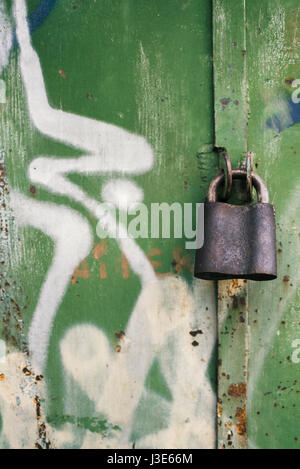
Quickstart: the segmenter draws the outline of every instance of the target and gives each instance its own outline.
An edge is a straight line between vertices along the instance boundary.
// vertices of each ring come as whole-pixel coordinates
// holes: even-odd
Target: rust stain
[[[162,262],[158,261],[152,259],[152,256],[160,256],[164,253],[160,249],[154,248],[153,247],[151,251],[147,253],[147,258],[151,264],[155,271],[156,271],[156,269],[162,266]],[[173,273],[171,272],[164,273],[156,272],[156,276],[160,278],[173,275]]]
[[[192,330],[188,333],[193,337],[195,337],[199,334],[202,335],[203,333],[203,331],[199,329],[197,330]]]
[[[34,397],[33,401],[36,407],[36,417],[38,421],[41,417],[41,407],[40,400],[38,396],[35,396],[35,399]]]
[[[95,246],[92,253],[94,258],[98,260],[102,258],[103,256],[107,254],[108,251],[107,240],[102,240],[101,242],[94,245]],[[100,279],[107,279],[107,275],[106,264],[102,261],[100,262],[99,273]]]
[[[107,275],[106,264],[103,262],[100,263],[99,273],[100,279],[107,279]]]
[[[246,301],[245,297],[240,297],[240,303],[243,307],[244,306],[246,305]]]
[[[232,430],[233,425],[232,422],[225,422],[224,426],[226,426],[224,427],[229,429]]]
[[[104,240],[99,243],[93,245],[95,246],[92,252],[94,258],[98,260],[99,259],[105,255],[108,251],[107,240]]]
[[[115,337],[120,340],[122,340],[125,335],[125,332],[124,331],[120,331],[115,333]]]
[[[184,268],[193,273],[193,266],[191,262],[191,254],[183,254],[184,250],[182,247],[176,247],[173,252],[173,260],[171,264],[175,270],[175,272],[157,272],[157,269],[164,265],[161,260],[151,258],[155,256],[163,256],[163,251],[157,248],[152,248],[150,252],[147,253],[147,257],[156,272],[157,277],[161,278],[162,277],[172,276],[177,273],[179,274],[183,273]],[[108,277],[106,263],[102,259],[108,252],[107,240],[103,240],[99,243],[94,243],[94,248],[92,252],[94,259],[100,260],[99,271],[99,275],[100,279],[107,279]],[[76,284],[79,278],[87,279],[91,277],[91,272],[88,267],[87,260],[86,258],[75,268],[71,281],[72,286]],[[130,265],[123,251],[121,257],[117,260],[116,273],[120,272],[120,268],[121,266],[122,276],[126,281],[130,276]]]
[[[128,261],[124,253],[122,251],[122,254],[120,258],[118,260],[121,265],[123,279],[128,279],[130,275],[130,269]],[[119,266],[118,265],[116,271],[118,274],[119,270]]]
[[[23,372],[26,376],[30,376],[31,375],[31,371],[26,367],[24,367],[22,371],[23,371]]]
[[[83,260],[75,270],[72,277],[71,282],[72,285],[75,285],[77,283],[77,279],[80,278],[88,279],[88,278],[92,277],[88,268],[87,261],[85,260]]]
[[[230,102],[231,101],[230,98],[224,98],[220,100],[221,104],[224,106],[228,105]]]
[[[62,69],[59,69],[59,74],[65,79],[66,78],[66,74],[64,73]]]
[[[47,436],[46,427],[45,423],[41,423],[38,428],[38,433],[40,441],[43,442],[43,446],[41,445],[40,445],[37,441],[35,445],[36,449],[49,449],[51,445],[49,440],[47,440]]]
[[[159,256],[163,254],[163,250],[162,252],[161,250],[156,248],[152,248],[150,252],[147,255],[147,257],[154,269],[158,268],[158,267],[162,266],[162,262],[151,259],[154,256]]]
[[[2,382],[5,378],[5,374],[1,373],[0,375],[0,379]]]
[[[192,264],[191,263],[191,256],[190,254],[186,254],[181,257],[182,251],[184,251],[182,247],[177,247],[179,248],[175,248],[173,252],[174,266],[177,273],[182,273],[183,271],[183,267],[184,267],[192,273],[194,272],[194,268]]]
[[[228,395],[232,397],[246,397],[247,395],[247,384],[245,383],[239,383],[237,384],[231,384],[228,388]]]
[[[247,433],[247,415],[246,406],[242,407],[244,408],[237,408],[237,410],[235,416],[237,419],[236,427],[237,429],[237,434],[240,436],[245,436]]]
[[[238,307],[238,298],[235,296],[233,296],[232,305],[233,309],[237,309]]]

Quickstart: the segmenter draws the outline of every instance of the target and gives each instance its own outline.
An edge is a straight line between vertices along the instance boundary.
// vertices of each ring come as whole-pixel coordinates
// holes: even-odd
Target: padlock
[[[224,174],[220,173],[210,184],[204,208],[204,245],[196,251],[194,276],[198,278],[209,280],[220,280],[238,278],[262,281],[275,279],[277,274],[275,207],[269,203],[269,194],[265,182],[256,174],[252,173],[252,181],[257,193],[258,202],[249,205],[239,206],[217,201],[218,197],[218,190],[224,181]],[[246,179],[247,172],[240,169],[234,169],[231,176],[235,179]],[[196,229],[203,229],[203,226]]]

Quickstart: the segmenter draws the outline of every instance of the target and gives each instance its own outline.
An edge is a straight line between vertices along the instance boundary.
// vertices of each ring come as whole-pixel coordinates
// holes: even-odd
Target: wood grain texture
[[[229,154],[233,167],[240,167],[247,152],[247,120],[248,116],[246,50],[246,5],[245,0],[232,1],[220,0],[215,0],[213,6],[214,93],[215,99],[215,141],[217,147],[225,147]],[[248,362],[248,344],[249,338],[247,306],[248,296],[247,281],[218,281],[218,359],[218,449],[247,449],[247,394]],[[237,187],[234,183],[233,190]]]

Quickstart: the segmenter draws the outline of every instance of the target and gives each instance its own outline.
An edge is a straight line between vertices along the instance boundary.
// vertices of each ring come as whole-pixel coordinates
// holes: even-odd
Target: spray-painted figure
[[[117,226],[123,236],[117,240],[132,269],[141,279],[141,291],[128,323],[121,353],[114,354],[103,331],[89,324],[79,324],[68,331],[60,345],[62,361],[67,372],[95,404],[95,409],[121,428],[110,442],[95,440],[95,434],[88,432],[82,446],[129,446],[132,423],[137,406],[145,393],[168,416],[166,428],[137,442],[140,447],[212,447],[215,439],[215,396],[206,373],[215,340],[214,314],[209,320],[205,308],[196,307],[204,337],[202,350],[191,349],[189,331],[195,322],[195,299],[199,306],[202,290],[213,299],[213,286],[198,283],[192,292],[183,280],[176,278],[157,279],[151,264],[135,240],[128,237],[124,227]],[[154,151],[144,138],[113,125],[54,109],[49,105],[39,58],[32,46],[27,19],[25,0],[14,0],[14,12],[16,35],[20,50],[20,66],[30,117],[34,125],[42,134],[83,151],[86,155],[74,158],[59,158],[51,156],[39,156],[32,161],[28,169],[28,180],[54,193],[65,195],[81,204],[98,219],[108,232],[115,233],[115,221],[102,207],[98,201],[90,198],[82,189],[67,178],[68,173],[96,174],[110,173],[134,175],[150,171],[154,161]],[[11,192],[11,202],[18,224],[34,226],[51,237],[55,245],[53,261],[42,287],[29,332],[29,346],[33,368],[43,371],[47,359],[48,345],[54,318],[75,268],[91,252],[92,234],[87,220],[70,208],[31,199],[15,191]],[[172,395],[172,403],[144,389],[144,385],[147,375],[155,357],[159,360],[161,370]],[[133,203],[141,201],[141,189],[131,180],[122,178],[122,186]],[[102,200],[109,191],[110,180],[102,189]],[[63,445],[66,439],[60,431],[60,438],[56,437],[57,445]],[[114,201],[117,206],[122,199],[122,193],[116,193]]]

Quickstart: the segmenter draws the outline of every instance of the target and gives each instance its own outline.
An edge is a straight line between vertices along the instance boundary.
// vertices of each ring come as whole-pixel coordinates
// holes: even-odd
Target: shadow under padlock
[[[235,205],[218,201],[218,190],[224,182],[225,178],[224,173],[220,173],[210,184],[206,201],[204,205],[204,245],[196,251],[194,276],[198,278],[209,280],[218,280],[238,278],[262,281],[275,279],[277,275],[275,206],[269,203],[269,195],[265,182],[256,174],[252,172],[252,182],[257,193],[258,202],[247,205]],[[247,171],[240,169],[233,169],[232,174],[233,179],[246,181]]]

